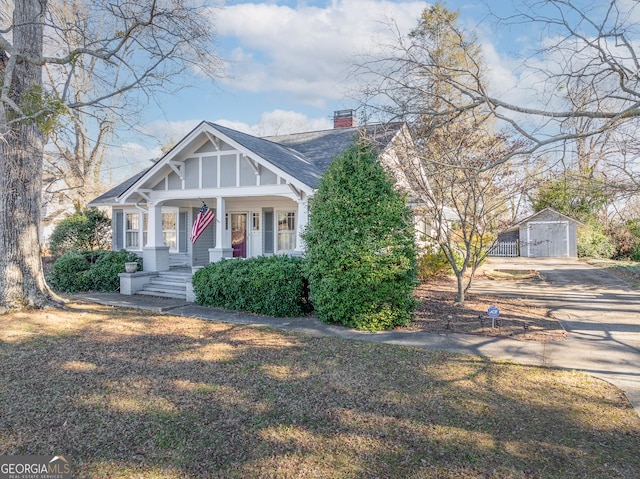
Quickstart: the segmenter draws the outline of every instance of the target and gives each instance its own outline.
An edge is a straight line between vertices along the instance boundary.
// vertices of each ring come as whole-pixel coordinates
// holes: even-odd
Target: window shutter
[[[112,219],[112,244],[113,250],[118,251],[124,248],[124,214],[123,210],[114,209]]]
[[[179,239],[178,243],[179,253],[187,253],[187,212],[182,210],[179,214],[179,223],[178,227],[179,231]]]
[[[263,209],[263,254],[274,254],[274,214],[273,209]]]

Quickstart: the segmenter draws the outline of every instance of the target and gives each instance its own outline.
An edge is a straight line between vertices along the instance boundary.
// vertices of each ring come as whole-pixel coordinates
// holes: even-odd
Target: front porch
[[[192,267],[177,266],[179,267],[172,267],[166,271],[161,271],[151,272],[141,271],[133,273],[120,273],[120,293],[126,295],[139,295],[177,299],[189,302],[195,302],[195,297],[191,283],[192,279]]]
[[[300,255],[303,251],[301,233],[307,221],[307,202],[280,196],[257,196],[253,197],[219,197],[194,200],[177,199],[167,200],[162,203],[114,213],[114,232],[116,237],[122,236],[122,245],[125,249],[136,252],[144,258],[144,272],[166,271],[179,267],[198,267],[227,258],[245,258],[276,254]],[[215,216],[214,220],[203,230],[195,242],[190,242],[190,234],[203,202],[211,209]],[[140,248],[140,237],[145,246]],[[118,245],[114,242],[114,248],[119,249]]]

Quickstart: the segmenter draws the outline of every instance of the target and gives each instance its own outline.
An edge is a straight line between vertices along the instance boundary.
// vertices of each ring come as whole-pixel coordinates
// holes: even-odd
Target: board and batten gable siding
[[[151,188],[156,191],[191,189],[201,189],[276,185],[283,182],[278,182],[278,175],[264,166],[258,164],[238,151],[230,149],[228,145],[226,149],[217,150],[208,142],[209,148],[201,148],[187,157],[181,164],[183,179],[174,171],[167,172],[165,176],[154,184]]]

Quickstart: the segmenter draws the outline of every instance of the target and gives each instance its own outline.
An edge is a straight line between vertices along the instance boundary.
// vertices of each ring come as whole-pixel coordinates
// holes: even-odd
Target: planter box
[[[126,262],[125,265],[125,272],[128,273],[135,273],[138,269],[138,263],[136,262]]]

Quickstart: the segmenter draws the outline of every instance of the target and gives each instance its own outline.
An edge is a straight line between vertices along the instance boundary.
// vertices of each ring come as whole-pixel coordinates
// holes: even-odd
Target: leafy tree
[[[597,180],[586,178],[568,171],[559,178],[549,178],[541,183],[531,196],[532,208],[537,212],[549,207],[585,223],[597,221],[608,199],[600,184]]]
[[[416,276],[415,244],[411,210],[407,206],[403,195],[395,189],[393,183],[377,160],[377,155],[365,139],[361,139],[342,156],[334,160],[321,181],[317,192],[310,202],[310,220],[303,237],[306,244],[306,268],[309,280],[310,297],[318,317],[326,322],[341,323],[358,329],[376,331],[406,324],[412,316],[415,302],[412,296]]]
[[[108,249],[111,245],[111,220],[106,214],[95,208],[89,208],[64,219],[57,225],[52,234],[50,240],[50,250],[55,255],[59,255],[71,251],[91,250],[100,249]]]
[[[110,108],[109,100],[127,92],[138,92],[130,100],[144,103],[155,90],[171,88],[171,79],[193,65],[202,73],[213,74],[218,65],[205,8],[198,0],[141,0],[85,1],[81,3],[89,15],[71,15],[64,21],[52,14],[52,7],[58,0],[21,0],[8,3],[0,19],[0,299],[0,310],[26,307],[40,307],[55,303],[57,299],[46,284],[41,265],[38,232],[43,171],[43,153],[45,140],[58,126],[60,116],[76,111]],[[72,79],[79,71],[77,65],[89,65],[94,58],[98,62],[90,69],[92,92],[80,98],[75,96]],[[54,77],[61,89],[48,89],[43,86],[42,66],[60,67]],[[77,41],[61,46],[67,32],[78,34]]]

